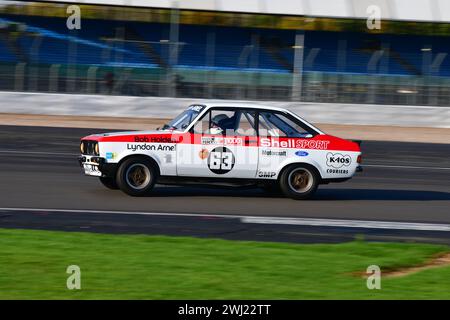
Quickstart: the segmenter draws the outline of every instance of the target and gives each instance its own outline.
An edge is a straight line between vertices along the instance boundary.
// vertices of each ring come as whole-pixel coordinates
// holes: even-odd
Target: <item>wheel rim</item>
[[[300,193],[304,193],[309,191],[313,185],[314,181],[314,178],[312,174],[308,169],[304,168],[298,168],[296,169],[295,169],[290,173],[288,178],[289,186],[294,192]]]
[[[127,184],[134,189],[139,190],[143,189],[148,186],[149,182],[150,184],[151,176],[150,171],[147,166],[146,166],[142,164],[131,164],[133,165],[129,166],[127,170],[125,175]]]

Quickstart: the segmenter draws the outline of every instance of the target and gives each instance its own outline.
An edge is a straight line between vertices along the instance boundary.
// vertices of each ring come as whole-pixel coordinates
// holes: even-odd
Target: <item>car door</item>
[[[256,110],[236,109],[232,121],[228,125],[225,132],[223,150],[232,160],[232,167],[225,176],[228,178],[236,178],[251,179],[255,178],[258,166],[258,140],[256,128]]]
[[[213,127],[212,122],[213,117],[216,116],[216,112],[210,109],[204,114],[202,118],[197,121],[188,133],[188,141],[178,146],[177,153],[177,175],[181,176],[202,177],[214,177],[221,170],[222,166],[219,162],[222,156],[219,152],[223,146],[223,133],[217,128]],[[226,169],[226,164],[230,163],[226,157],[224,167]]]
[[[257,170],[258,154],[258,145],[255,129],[252,135],[246,135],[245,130],[238,130],[241,122],[244,124],[247,118],[239,108],[223,108],[211,108],[193,127],[190,133],[190,143],[185,143],[179,146],[177,153],[177,175],[182,176],[213,177],[220,178],[254,178]],[[250,127],[254,127],[254,118],[253,123]]]

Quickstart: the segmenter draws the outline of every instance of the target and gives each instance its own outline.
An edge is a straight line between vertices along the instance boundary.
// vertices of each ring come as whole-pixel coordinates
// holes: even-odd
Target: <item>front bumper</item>
[[[105,177],[114,176],[116,169],[116,164],[107,163],[105,158],[100,157],[98,156],[94,156],[82,155],[78,157],[78,162],[80,167],[84,168],[84,173],[90,176]]]
[[[95,164],[100,166],[101,165],[105,163],[106,161],[104,158],[96,156],[88,156],[82,155],[78,157],[78,159],[79,165],[82,166],[85,164]]]

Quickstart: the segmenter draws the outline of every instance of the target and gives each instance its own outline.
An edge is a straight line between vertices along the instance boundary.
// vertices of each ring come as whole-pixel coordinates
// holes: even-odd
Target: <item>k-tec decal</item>
[[[343,167],[344,166],[348,166],[350,165],[352,161],[350,156],[348,155],[343,155],[339,153],[332,153],[330,152],[326,154],[327,160],[327,166],[330,167],[336,168],[338,169]]]

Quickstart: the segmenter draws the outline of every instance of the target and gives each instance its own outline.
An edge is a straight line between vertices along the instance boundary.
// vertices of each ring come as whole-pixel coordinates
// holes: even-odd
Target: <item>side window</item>
[[[282,137],[287,136],[281,131],[270,121],[266,115],[268,113],[260,113],[259,116],[259,135],[261,136]]]
[[[302,138],[309,137],[312,135],[306,129],[302,127],[301,123],[292,119],[284,114],[279,112],[261,112],[259,118],[259,134],[262,136],[287,137],[295,137]]]
[[[237,112],[235,111],[226,110],[214,109],[211,114],[211,119],[210,130],[212,134],[219,131],[223,134],[228,135],[233,135],[236,125],[237,116]]]
[[[256,113],[253,111],[241,111],[240,114],[238,125],[236,130],[235,131],[235,135],[246,136],[256,136],[255,123]]]
[[[197,121],[193,127],[193,132],[198,134],[202,134],[208,132],[209,128],[210,119],[211,115],[211,111],[210,111],[205,114],[204,114],[202,118]]]
[[[215,134],[219,135],[228,134],[233,135],[235,129],[237,116],[237,112],[228,110],[213,109],[205,114],[199,121],[195,124],[193,129],[195,133],[210,134]]]

